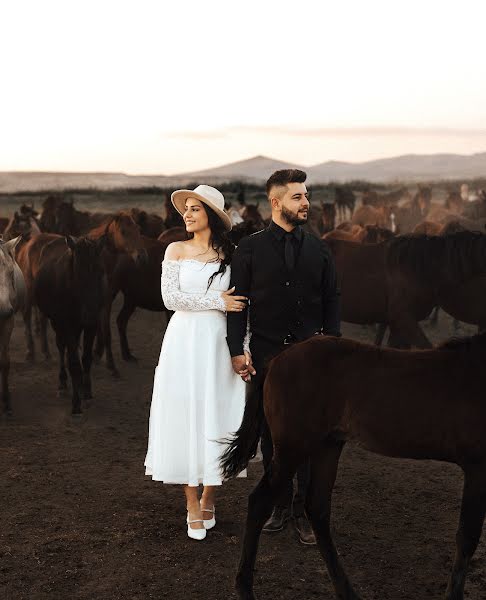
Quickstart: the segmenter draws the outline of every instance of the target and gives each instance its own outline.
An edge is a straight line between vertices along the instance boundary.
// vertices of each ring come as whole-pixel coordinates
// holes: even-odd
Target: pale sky
[[[167,174],[202,169],[261,154],[307,166],[329,160],[360,161],[408,153],[450,152],[467,154],[486,151],[486,3],[482,0],[366,0],[249,0],[239,1],[201,0],[61,0],[0,0],[0,170],[107,171]]]

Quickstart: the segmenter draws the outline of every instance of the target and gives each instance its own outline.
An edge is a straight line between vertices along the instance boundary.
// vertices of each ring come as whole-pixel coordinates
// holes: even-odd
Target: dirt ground
[[[246,510],[246,498],[261,474],[261,463],[250,465],[248,480],[232,481],[223,487],[217,507],[218,525],[201,544],[187,539],[182,488],[154,482],[143,474],[153,371],[157,360],[165,322],[161,314],[138,311],[130,323],[129,336],[139,364],[124,364],[115,352],[123,377],[114,381],[103,365],[95,366],[93,374],[95,398],[79,423],[70,420],[70,398],[57,396],[57,362],[40,360],[33,366],[24,364],[25,347],[21,322],[17,319],[12,345],[11,384],[15,416],[0,421],[0,598],[7,600],[102,600],[121,599],[224,600],[234,598],[233,579],[239,554],[239,541]],[[334,494],[333,525],[335,540],[351,579],[364,600],[437,599],[443,596],[452,560],[462,481],[459,469],[447,464],[386,459],[348,445],[344,451]],[[291,526],[284,533],[262,536],[255,581],[260,600],[303,600],[334,597],[327,573],[316,549],[300,545]],[[473,561],[465,596],[470,600],[486,598],[486,544],[483,540]],[[438,331],[426,330],[436,342],[452,334],[451,321],[442,314]],[[369,340],[374,336],[371,328],[344,325],[345,336]]]

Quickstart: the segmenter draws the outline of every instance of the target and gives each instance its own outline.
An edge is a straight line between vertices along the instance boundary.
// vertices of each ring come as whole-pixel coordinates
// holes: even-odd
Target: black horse
[[[67,375],[65,365],[65,355],[67,351],[68,368],[72,383],[72,415],[81,415],[81,399],[92,398],[90,371],[92,362],[92,350],[103,302],[104,272],[100,255],[105,242],[104,238],[94,241],[84,238],[76,240],[68,236],[64,238],[57,238],[43,248],[39,270],[33,284],[35,302],[43,314],[48,317],[55,332],[60,361],[59,382],[59,390],[67,389]],[[78,350],[81,334],[84,334],[82,364],[79,359]]]

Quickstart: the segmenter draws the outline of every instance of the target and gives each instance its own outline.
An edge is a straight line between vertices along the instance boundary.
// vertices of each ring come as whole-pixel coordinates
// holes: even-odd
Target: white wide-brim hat
[[[178,212],[182,215],[185,213],[185,203],[188,198],[196,198],[211,208],[220,218],[223,222],[226,230],[229,231],[232,229],[232,223],[230,218],[224,210],[225,201],[222,193],[215,188],[207,185],[199,185],[193,190],[182,189],[174,191],[171,195],[171,201]]]

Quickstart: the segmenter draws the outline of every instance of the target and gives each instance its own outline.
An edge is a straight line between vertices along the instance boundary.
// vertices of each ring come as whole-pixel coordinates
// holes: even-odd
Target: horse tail
[[[263,403],[260,394],[256,393],[248,394],[241,426],[231,438],[222,441],[222,443],[228,444],[227,448],[223,452],[220,459],[220,464],[223,476],[226,479],[233,478],[246,468],[250,459],[255,457],[264,419]]]

